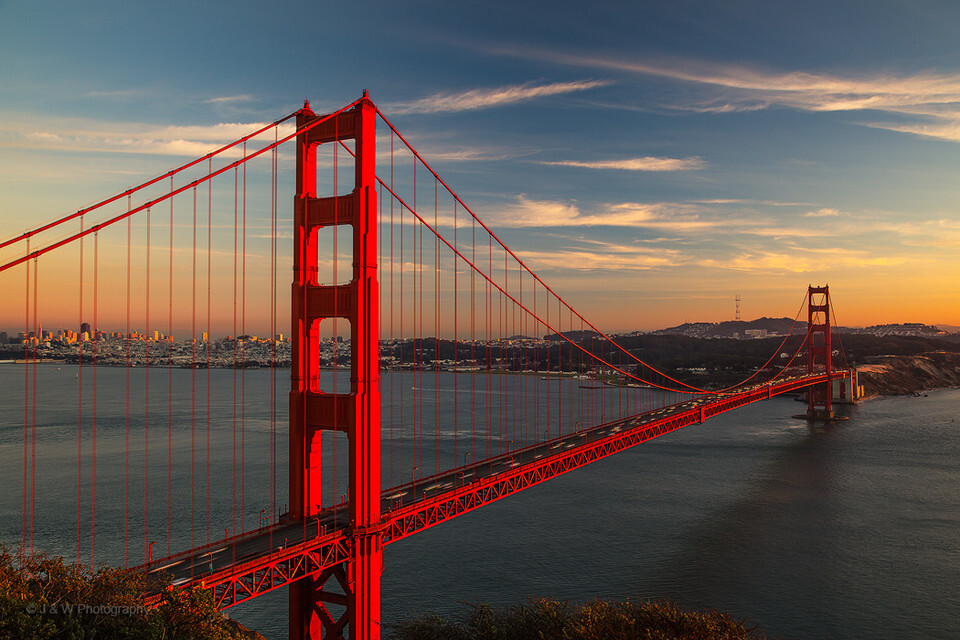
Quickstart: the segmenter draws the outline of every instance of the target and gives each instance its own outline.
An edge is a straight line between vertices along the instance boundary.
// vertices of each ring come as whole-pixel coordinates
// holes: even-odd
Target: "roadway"
[[[281,522],[172,556],[159,559],[134,569],[150,575],[168,574],[174,586],[201,581],[216,581],[237,567],[271,555],[281,557],[296,549],[306,549],[346,535],[349,530],[348,507],[344,504],[300,522],[286,522],[282,515]],[[716,397],[710,396],[682,402],[545,441],[389,489],[382,493],[381,511],[385,519],[395,511],[409,511],[410,507],[472,483],[491,479],[526,465],[532,465],[613,436],[668,419],[672,416],[717,403]],[[763,383],[738,389],[738,394],[767,388]],[[786,383],[806,376],[797,376],[780,381]]]

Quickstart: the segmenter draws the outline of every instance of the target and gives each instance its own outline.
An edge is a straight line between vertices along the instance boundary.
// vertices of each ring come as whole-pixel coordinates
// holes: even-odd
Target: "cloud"
[[[870,123],[861,123],[865,126],[899,132],[951,141],[960,142],[960,116],[950,118],[946,118],[941,122],[905,124],[874,122]]]
[[[608,85],[610,81],[587,80],[583,81],[540,84],[528,83],[491,88],[473,89],[456,93],[438,93],[415,101],[396,103],[386,106],[384,110],[393,114],[421,114],[445,112],[455,112],[488,108],[501,106],[542,97],[557,95],[586,90]]]
[[[240,94],[240,95],[217,97],[205,100],[204,102],[208,104],[228,104],[248,102],[254,101],[254,97],[247,94]]]
[[[897,235],[904,245],[919,248],[947,248],[953,252],[960,243],[960,220],[949,218],[939,218],[927,220],[894,222],[872,225],[875,230],[888,232]]]
[[[65,119],[61,121],[44,121],[45,129],[36,129],[36,122],[28,121],[7,120],[0,122],[0,147],[28,147],[34,149],[47,149],[101,153],[118,153],[150,154],[193,157],[201,156],[225,144],[263,127],[267,123],[222,123],[206,126],[167,126],[163,127],[142,123],[129,123],[112,125],[108,128],[101,122],[72,119]],[[293,132],[292,125],[284,124],[279,126],[278,135],[282,137]],[[240,157],[243,149],[236,149],[227,153],[224,157]],[[269,142],[273,140],[273,133],[268,131]]]
[[[126,89],[107,91],[94,91],[86,92],[83,96],[91,98],[103,98],[117,100],[122,100],[145,99],[155,94],[155,91],[151,89],[139,89]]]
[[[838,210],[829,208],[822,208],[816,211],[811,211],[804,213],[804,217],[835,217],[840,215],[840,212]]]
[[[895,266],[909,262],[909,258],[897,256],[870,257],[866,252],[845,250],[837,248],[826,251],[808,250],[799,249],[791,252],[746,252],[725,257],[719,260],[711,259],[698,261],[698,266],[714,269],[721,269],[745,272],[759,272],[765,274],[790,273],[804,273],[823,270],[826,265],[831,269],[846,268]],[[829,261],[825,263],[824,258],[817,253],[828,253]]]
[[[660,251],[655,254],[641,252],[634,249],[632,253],[614,251],[609,253],[596,250],[580,250],[569,248],[556,251],[526,251],[518,253],[519,257],[534,269],[556,268],[564,271],[577,270],[650,270],[681,265],[684,261],[677,254]]]
[[[775,224],[771,226],[759,226],[746,228],[739,230],[743,233],[754,236],[780,240],[788,238],[823,238],[825,234],[823,227],[809,228],[790,227],[783,225]]]
[[[519,154],[516,149],[491,146],[480,146],[468,147],[461,143],[440,141],[417,144],[417,152],[432,165],[438,162],[494,161],[515,157]],[[392,162],[396,165],[413,160],[413,156],[403,145],[395,144],[395,148],[391,151],[391,141],[388,135],[379,135],[377,141],[377,160],[387,166]]]
[[[890,113],[910,121],[884,122],[880,121],[864,122],[865,126],[960,142],[960,73],[923,72],[910,74],[886,72],[855,74],[839,74],[798,71],[776,71],[698,60],[635,60],[530,49],[498,49],[496,53],[532,58],[572,66],[615,71],[657,77],[676,82],[687,89],[686,93],[671,91],[667,100],[661,103],[661,108],[702,113],[719,113],[753,111],[779,106],[814,112],[833,112],[878,111]]]
[[[563,271],[618,270],[649,270],[683,265],[689,262],[679,250],[655,246],[648,246],[647,240],[641,243],[621,244],[581,237],[573,240],[574,244],[586,246],[568,246],[550,250],[523,251],[518,254],[524,262],[538,269],[553,268]],[[558,237],[557,244],[562,241]]]
[[[714,199],[708,199],[690,200],[689,202],[700,204],[718,204],[741,205],[760,205],[776,207],[791,207],[812,206],[810,203],[783,201],[764,200],[737,198],[716,198]]]
[[[693,157],[681,159],[677,158],[649,157],[650,156],[629,159],[600,161],[543,161],[538,163],[546,165],[578,167],[596,169],[610,169],[636,171],[670,171],[695,170],[703,168],[706,164],[700,157]]]
[[[500,214],[499,223],[505,226],[617,226],[650,228],[676,232],[707,229],[727,224],[731,221],[709,220],[701,217],[701,208],[685,203],[670,202],[650,203],[611,203],[600,205],[595,211],[582,212],[576,205],[549,201],[535,201],[520,195],[516,204]]]

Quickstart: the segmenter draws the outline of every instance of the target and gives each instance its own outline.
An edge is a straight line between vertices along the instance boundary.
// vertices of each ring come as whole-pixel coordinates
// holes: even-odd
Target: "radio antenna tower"
[[[736,315],[735,320],[740,322],[741,318],[741,298],[739,293],[735,294],[736,310]]]

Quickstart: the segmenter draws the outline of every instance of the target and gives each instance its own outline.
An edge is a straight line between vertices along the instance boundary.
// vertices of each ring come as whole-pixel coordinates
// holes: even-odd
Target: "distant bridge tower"
[[[829,286],[820,287],[808,286],[808,373],[824,372],[829,377],[826,382],[808,387],[808,406],[806,418],[817,420],[830,420],[835,419],[832,404],[832,383],[828,380],[832,370],[832,359]]]
[[[380,636],[380,581],[382,566],[380,527],[380,398],[378,386],[378,304],[375,166],[375,136],[376,110],[366,94],[354,108],[336,115],[297,136],[294,250],[294,281],[292,287],[292,344],[289,453],[290,519],[297,522],[315,515],[322,508],[321,477],[321,437],[323,430],[347,433],[349,457],[349,561],[333,569],[309,575],[290,586],[290,640],[313,640],[341,638],[348,623],[352,640],[377,640]],[[351,334],[351,372],[349,393],[323,392],[319,386],[320,321],[332,318],[349,319]],[[355,186],[349,194],[317,198],[316,146],[348,139],[355,140]],[[335,225],[350,225],[353,239],[352,279],[349,283],[325,285],[317,281],[319,229]],[[298,130],[328,116],[315,116],[307,103],[297,116]],[[326,605],[346,606],[346,612],[335,620]],[[339,583],[344,595],[323,587],[332,579]]]

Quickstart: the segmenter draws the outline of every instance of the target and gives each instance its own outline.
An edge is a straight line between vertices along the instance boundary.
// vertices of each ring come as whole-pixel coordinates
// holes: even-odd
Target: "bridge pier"
[[[863,386],[859,384],[857,369],[851,369],[843,378],[836,378],[831,382],[832,400],[833,404],[853,404],[860,400],[863,396]]]
[[[380,636],[380,576],[382,569],[380,526],[380,417],[376,199],[375,180],[375,107],[366,94],[353,108],[330,116],[316,116],[307,105],[297,114],[297,128],[311,127],[297,136],[297,159],[292,300],[290,424],[290,520],[297,521],[316,515],[324,506],[321,482],[321,436],[323,431],[344,432],[348,441],[349,473],[348,497],[350,556],[342,567],[312,574],[290,585],[290,640],[342,639],[345,626],[349,626],[351,640],[378,640]],[[351,350],[350,393],[323,392],[319,385],[320,322],[334,317],[350,321]],[[316,146],[326,143],[338,144],[347,138],[355,141],[355,188],[348,194],[317,198]],[[348,283],[326,285],[318,282],[318,232],[323,226],[350,225],[353,239],[352,280]],[[345,606],[346,612],[335,620],[326,607],[327,603]],[[324,588],[334,578],[344,593],[336,593]]]

